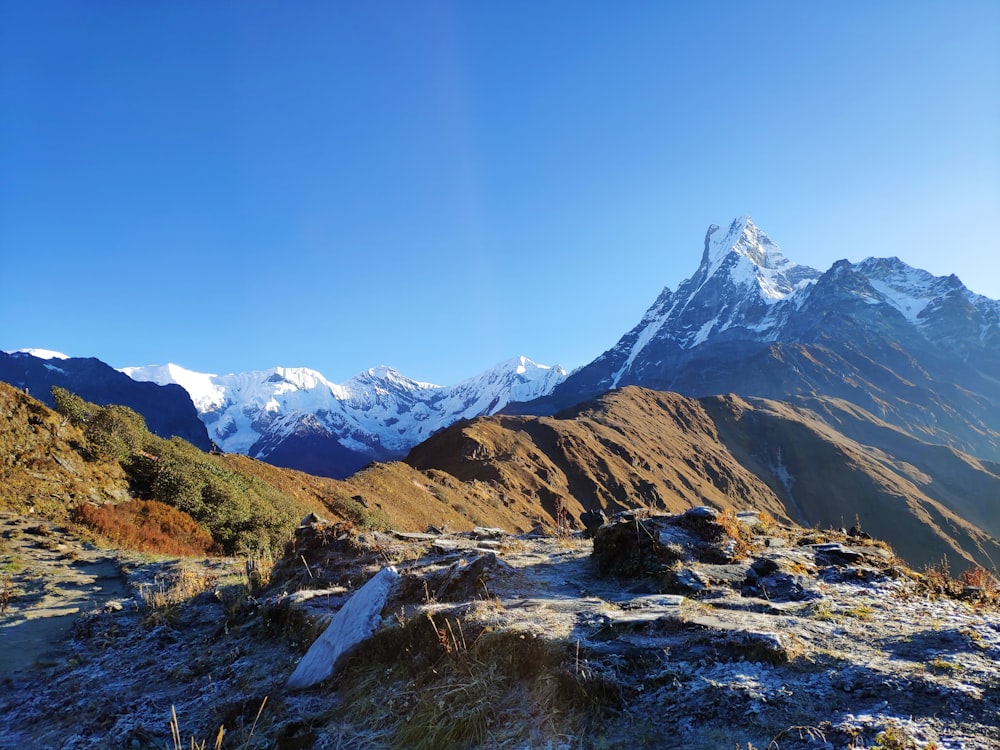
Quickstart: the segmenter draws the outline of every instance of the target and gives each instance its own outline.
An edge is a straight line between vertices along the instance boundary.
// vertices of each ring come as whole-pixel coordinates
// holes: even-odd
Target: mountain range
[[[55,383],[98,403],[123,402],[126,381],[177,396],[186,390],[191,405],[166,408],[185,424],[162,424],[157,405],[135,406],[158,434],[195,434],[196,441],[329,478],[349,477],[369,462],[406,460],[411,469],[376,468],[378,492],[351,489],[371,505],[383,507],[386,486],[398,501],[418,505],[428,492],[409,498],[413,487],[438,485],[435,497],[454,491],[453,479],[475,484],[457,504],[478,517],[522,525],[524,518],[620,510],[634,505],[678,511],[695,504],[750,504],[801,524],[849,524],[856,515],[915,560],[948,553],[988,565],[999,555],[1000,435],[1000,303],[970,292],[955,276],[936,277],[892,257],[837,262],[825,272],[792,262],[747,216],[722,227],[709,226],[697,271],[674,290],[665,288],[636,326],[596,360],[570,373],[517,357],[460,384],[445,387],[414,381],[387,367],[372,368],[338,386],[314,370],[286,368],[227,375],[198,374],[175,365],[129,368],[117,373],[96,360],[54,359],[49,352],[0,355],[0,378],[43,395]],[[578,422],[582,413],[603,415],[584,441]],[[658,401],[654,393],[671,392],[695,401]],[[114,385],[86,386],[83,374]],[[656,427],[663,419],[679,429]]]
[[[174,365],[127,368],[123,371],[136,380],[179,385],[187,389],[213,441],[224,451],[242,453],[278,465],[336,478],[346,477],[368,462],[400,459],[414,446],[437,431],[457,421],[494,413],[510,402],[530,400],[548,393],[567,376],[563,369],[536,364],[523,356],[500,364],[475,377],[447,387],[413,380],[388,367],[370,368],[342,384],[331,383],[318,372],[303,368],[284,368],[225,375],[195,373]]]
[[[495,413],[552,414],[615,388],[633,385],[697,397],[728,393],[787,401],[806,408],[816,396],[843,399],[921,440],[944,444],[991,461],[1000,458],[1000,302],[970,292],[956,276],[937,277],[894,258],[869,258],[855,264],[842,259],[825,272],[795,263],[746,215],[724,227],[709,226],[697,271],[674,290],[665,288],[635,327],[596,360],[570,373],[520,357],[501,364],[479,376],[447,388],[419,382],[386,367],[373,368],[338,386],[313,370],[284,368],[222,376],[189,372],[175,365],[125,368],[134,379],[182,386],[188,391],[211,437],[221,448],[327,476],[344,477],[371,460],[395,460],[435,432],[456,421]]]
[[[970,292],[956,276],[941,277],[910,267],[897,258],[870,258],[854,264],[842,259],[825,272],[794,263],[747,217],[740,217],[724,229],[714,225],[707,231],[701,262],[695,274],[673,291],[665,288],[640,321],[609,350],[568,377],[544,398],[507,408],[512,413],[551,414],[616,387],[635,385],[698,397],[729,392],[805,404],[818,395],[845,400],[920,439],[949,445],[984,458],[1000,461],[1000,302]]]

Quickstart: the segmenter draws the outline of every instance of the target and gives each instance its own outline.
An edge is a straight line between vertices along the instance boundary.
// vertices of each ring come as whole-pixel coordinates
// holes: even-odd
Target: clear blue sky
[[[385,363],[415,378],[449,385],[517,354],[570,368],[590,362],[632,327],[664,286],[674,287],[696,270],[707,226],[749,213],[791,259],[826,270],[836,259],[893,255],[936,274],[957,273],[972,290],[1000,299],[1000,2],[967,2],[595,2],[148,2],[0,0],[0,349],[38,347],[100,358],[117,367],[174,362],[192,370],[222,373],[281,366],[313,367],[339,383],[363,369]]]

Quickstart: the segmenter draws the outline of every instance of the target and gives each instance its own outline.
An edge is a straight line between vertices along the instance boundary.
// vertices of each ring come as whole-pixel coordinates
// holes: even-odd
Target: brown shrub
[[[133,550],[171,555],[201,556],[215,552],[215,544],[210,534],[186,513],[158,501],[134,500],[118,504],[108,504],[101,506],[86,504],[78,506],[73,511],[74,520],[87,526],[117,546]]]
[[[986,601],[993,602],[1000,601],[1000,584],[997,580],[990,572],[979,566],[972,566],[962,573],[962,584],[966,587],[970,587],[979,591],[979,598]]]

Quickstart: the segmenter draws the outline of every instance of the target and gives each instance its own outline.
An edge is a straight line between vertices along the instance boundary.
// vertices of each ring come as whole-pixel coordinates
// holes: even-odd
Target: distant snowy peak
[[[804,293],[822,275],[818,270],[792,262],[783,255],[779,247],[745,215],[731,222],[726,230],[711,224],[706,234],[701,262],[694,275],[681,283],[675,292],[665,288],[634,329],[622,339],[613,351],[621,359],[608,384],[618,386],[648,346],[672,345],[684,350],[693,348],[731,329],[738,329],[759,340],[773,336],[784,320],[782,304],[795,305],[797,295]]]
[[[911,267],[896,257],[884,258],[868,258],[853,266],[853,270],[865,278],[876,293],[876,297],[869,302],[885,303],[895,308],[913,323],[921,323],[929,311],[933,309],[936,303],[950,296],[961,295],[973,304],[980,300],[988,302],[987,298],[976,295],[967,290],[957,276],[937,277],[924,270]]]
[[[49,360],[52,359],[70,359],[71,357],[56,351],[36,348],[24,348],[12,351],[4,351],[8,354],[26,354],[41,359]]]
[[[275,367],[267,381],[277,384],[282,384],[277,388],[284,391],[295,390],[310,390],[320,387],[328,387],[333,386],[323,375],[317,371],[306,368],[293,368]]]
[[[553,367],[537,363],[523,356],[519,356],[501,363],[481,374],[464,382],[489,380],[494,381],[503,378],[516,377],[521,382],[529,382],[544,381],[565,377],[566,373],[560,366]]]
[[[417,381],[405,376],[393,368],[382,365],[364,371],[354,376],[342,386],[349,397],[353,396],[358,397],[373,390],[383,393],[396,392],[400,391],[412,393],[437,390],[442,387],[428,382]]]
[[[711,225],[706,234],[704,251],[698,274],[702,285],[722,273],[738,286],[754,288],[765,302],[772,303],[783,299],[814,281],[821,275],[818,270],[792,262],[785,257],[778,246],[762,231],[756,227],[748,215],[734,220],[724,233],[718,225]]]
[[[549,393],[568,376],[562,367],[551,367],[536,363],[522,356],[501,363],[479,375],[450,387],[444,397],[448,405],[445,409],[457,413],[459,419],[494,413],[513,401],[527,401]]]
[[[245,453],[263,458],[279,448],[284,440],[324,432],[346,449],[374,458],[399,457],[423,439],[460,419],[492,414],[513,400],[530,400],[549,393],[568,376],[562,368],[540,365],[525,357],[515,357],[454,386],[442,386],[414,380],[387,366],[371,367],[339,385],[330,382],[317,371],[304,368],[284,368],[223,375],[196,373],[174,365],[125,368],[123,372],[137,380],[149,380],[160,384],[175,383],[188,390],[212,438],[226,451]]]
[[[162,365],[122,368],[122,372],[137,381],[149,381],[159,385],[178,384],[188,392],[199,414],[214,410],[225,402],[225,389],[215,382],[216,375],[191,371],[172,363]]]

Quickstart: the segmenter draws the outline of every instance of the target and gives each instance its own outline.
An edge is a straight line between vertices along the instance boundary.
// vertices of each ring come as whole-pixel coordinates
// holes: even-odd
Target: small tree
[[[142,416],[130,408],[119,405],[109,405],[104,407],[98,407],[88,420],[84,431],[95,452],[123,463],[140,449],[150,434]]]
[[[62,416],[61,427],[68,423],[81,427],[92,415],[95,407],[78,396],[59,386],[52,386],[51,392],[56,411]]]

